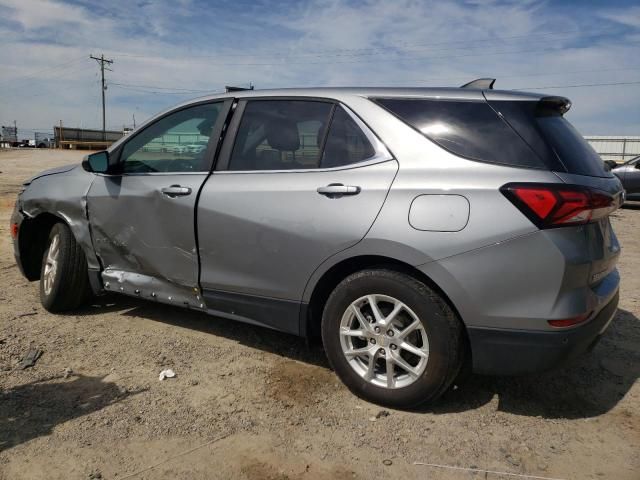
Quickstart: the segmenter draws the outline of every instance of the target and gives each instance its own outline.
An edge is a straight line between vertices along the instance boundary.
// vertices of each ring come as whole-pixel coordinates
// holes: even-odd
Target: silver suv
[[[450,386],[464,365],[482,374],[520,374],[552,368],[588,349],[603,333],[615,314],[620,280],[615,266],[620,248],[607,216],[622,203],[621,183],[562,115],[571,107],[566,98],[493,90],[492,82],[476,81],[462,88],[404,89],[337,88],[234,92],[190,101],[156,116],[106,151],[90,155],[81,163],[44,172],[26,182],[11,219],[16,259],[27,279],[40,281],[41,304],[52,313],[78,308],[95,294],[114,292],[183,307],[308,337],[321,335],[331,367],[353,392],[376,403],[407,408],[436,398]],[[200,145],[207,148],[166,149],[165,145]]]

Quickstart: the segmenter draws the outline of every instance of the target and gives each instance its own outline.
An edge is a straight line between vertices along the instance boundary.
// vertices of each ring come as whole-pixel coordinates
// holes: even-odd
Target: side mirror
[[[635,167],[636,169],[640,169],[640,161],[638,162],[636,162]]]
[[[107,173],[109,169],[109,154],[106,150],[92,154],[88,155],[83,159],[82,164],[83,168],[87,171],[95,173]]]

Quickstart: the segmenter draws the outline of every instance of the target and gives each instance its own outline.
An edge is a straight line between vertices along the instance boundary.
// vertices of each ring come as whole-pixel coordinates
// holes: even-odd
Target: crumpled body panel
[[[30,180],[30,185],[19,198],[19,209],[27,218],[36,218],[39,214],[48,213],[54,215],[62,219],[69,225],[77,241],[82,247],[86,255],[89,269],[100,270],[100,263],[95,253],[92,242],[86,207],[86,196],[95,175],[85,171],[81,165],[72,168],[63,167],[42,173]]]

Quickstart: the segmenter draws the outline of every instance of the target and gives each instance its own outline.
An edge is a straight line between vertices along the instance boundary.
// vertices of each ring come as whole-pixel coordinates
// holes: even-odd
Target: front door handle
[[[359,186],[348,186],[343,184],[337,183],[333,183],[326,186],[320,187],[316,190],[319,194],[324,195],[330,198],[337,198],[341,197],[345,195],[356,195],[360,193],[361,189]]]
[[[188,187],[183,187],[179,185],[170,185],[172,186],[162,188],[161,190],[162,194],[167,196],[173,198],[180,196],[186,196],[191,194],[192,190]]]

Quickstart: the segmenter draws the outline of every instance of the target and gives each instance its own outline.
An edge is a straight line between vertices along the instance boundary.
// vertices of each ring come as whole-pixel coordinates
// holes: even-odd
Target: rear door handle
[[[173,198],[180,196],[186,196],[191,194],[192,190],[188,187],[183,187],[179,185],[170,185],[172,186],[162,188],[161,190],[162,194],[167,196]]]
[[[337,183],[326,185],[317,189],[318,194],[324,195],[330,198],[338,198],[345,195],[356,195],[360,193],[361,189],[359,186],[348,186],[343,184]]]

